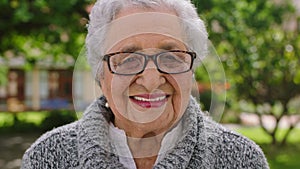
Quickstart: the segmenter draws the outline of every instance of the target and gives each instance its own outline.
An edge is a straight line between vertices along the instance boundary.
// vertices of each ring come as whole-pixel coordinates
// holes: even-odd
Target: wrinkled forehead
[[[182,24],[180,18],[175,15],[170,14],[166,13],[152,12],[145,12],[141,13],[136,13],[117,18],[110,23],[107,27],[107,33],[105,38],[104,47],[104,51],[106,52],[108,51],[121,41],[134,36],[144,34],[155,34],[169,37],[175,39],[184,43],[185,38],[185,34],[183,32],[181,24]]]

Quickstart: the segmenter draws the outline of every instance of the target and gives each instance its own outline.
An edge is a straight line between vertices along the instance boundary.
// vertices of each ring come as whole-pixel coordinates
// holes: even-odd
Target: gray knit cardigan
[[[61,169],[76,168],[97,169],[102,168],[121,169],[125,168],[120,162],[113,145],[109,138],[109,123],[113,118],[112,112],[104,106],[106,102],[105,98],[101,97],[90,105],[85,112],[83,118],[75,122],[55,129],[46,133],[37,140],[24,154],[21,169]],[[245,168],[250,169],[265,169],[269,168],[265,156],[259,147],[253,142],[248,139],[221,126],[209,118],[201,112],[197,103],[192,97],[189,105],[182,119],[183,129],[183,134],[173,148],[166,152],[163,159],[158,162],[153,168],[158,169],[168,168],[171,169],[181,169],[185,168],[194,169],[224,169],[240,169]]]

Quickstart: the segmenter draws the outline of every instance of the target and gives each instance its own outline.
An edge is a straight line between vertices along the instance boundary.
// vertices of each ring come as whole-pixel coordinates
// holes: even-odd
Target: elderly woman
[[[86,39],[87,57],[92,69],[93,73],[101,88],[103,96],[93,102],[86,110],[82,118],[74,123],[55,129],[45,134],[34,143],[26,152],[23,158],[22,168],[134,168],[146,169],[152,168],[269,168],[263,153],[257,145],[248,139],[222,127],[202,113],[196,101],[191,95],[193,75],[193,67],[204,57],[207,50],[207,33],[203,23],[197,15],[195,8],[189,0],[100,0],[94,6],[90,16],[90,22],[88,28],[88,35]]]

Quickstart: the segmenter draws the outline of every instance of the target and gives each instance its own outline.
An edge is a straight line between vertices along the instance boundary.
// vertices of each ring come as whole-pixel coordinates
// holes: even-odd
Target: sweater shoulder
[[[269,168],[264,154],[262,150],[255,142],[244,136],[236,132],[226,128],[225,127],[209,118],[204,118],[204,121],[208,150],[210,153],[214,154],[216,161],[216,168]]]
[[[35,141],[26,151],[23,156],[22,163],[22,168],[40,168],[38,167],[45,168],[68,168],[75,165],[74,158],[77,154],[77,140],[76,142],[77,136],[77,130],[78,122],[74,122],[69,124],[56,128],[44,134]],[[56,158],[60,158],[64,156],[64,160],[59,160]],[[64,165],[63,163],[57,163],[60,161],[64,161]]]
[[[208,139],[217,145],[231,146],[229,145],[232,144],[234,145],[230,145],[234,147],[234,146],[238,147],[241,146],[245,146],[256,147],[260,149],[256,143],[248,138],[242,135],[241,134],[229,129],[218,123],[209,118],[205,118],[204,121],[205,130],[207,138]]]
[[[59,144],[62,141],[66,141],[67,142],[73,139],[76,139],[77,135],[77,126],[78,121],[72,123],[56,128],[55,128],[45,133],[41,136],[33,143],[29,149],[36,146],[43,145],[47,145],[46,143],[50,141],[50,140],[55,142],[57,139],[57,141],[60,140],[60,141],[60,142],[56,142]]]

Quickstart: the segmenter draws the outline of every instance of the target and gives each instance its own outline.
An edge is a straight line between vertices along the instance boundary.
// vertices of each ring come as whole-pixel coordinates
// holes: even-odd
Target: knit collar
[[[93,168],[97,167],[106,168],[125,168],[120,162],[112,142],[109,137],[109,123],[114,119],[111,110],[105,107],[106,100],[105,97],[101,97],[92,103],[85,112],[83,118],[79,122],[78,138],[80,166],[82,168]],[[189,104],[182,118],[183,131],[183,135],[176,144],[173,149],[169,150],[164,156],[164,158],[153,168],[159,168],[163,166],[169,166],[171,161],[174,168],[187,168],[189,162],[193,153],[194,148],[202,139],[205,146],[204,132],[198,131],[204,128],[198,126],[204,126],[203,118],[199,118],[200,109],[195,99],[191,97]]]

